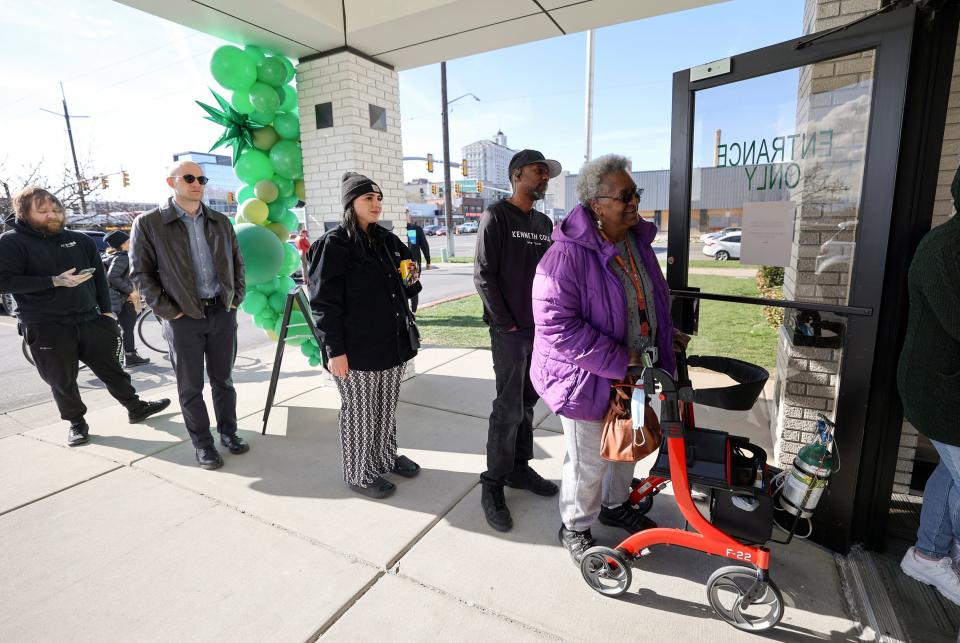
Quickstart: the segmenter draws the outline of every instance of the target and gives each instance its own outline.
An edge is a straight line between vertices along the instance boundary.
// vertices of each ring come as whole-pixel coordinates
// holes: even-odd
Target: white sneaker
[[[901,569],[907,575],[923,583],[934,586],[942,595],[956,604],[960,606],[960,570],[955,567],[951,558],[946,557],[937,561],[931,561],[916,556],[914,547],[910,547],[901,561]]]

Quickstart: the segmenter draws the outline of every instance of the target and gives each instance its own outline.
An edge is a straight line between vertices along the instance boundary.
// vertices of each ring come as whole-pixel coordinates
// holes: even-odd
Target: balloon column
[[[235,230],[245,264],[247,293],[241,309],[252,316],[255,324],[276,341],[281,330],[282,316],[288,292],[296,286],[290,275],[300,266],[300,257],[293,245],[287,242],[290,233],[296,231],[299,219],[289,210],[305,199],[297,94],[291,83],[295,74],[293,65],[283,56],[268,55],[258,47],[248,46],[243,49],[229,45],[216,49],[210,61],[211,74],[220,86],[233,92],[229,101],[212,91],[220,109],[198,102],[208,115],[207,119],[224,127],[224,132],[210,150],[226,145],[232,146],[234,172],[244,184],[237,193],[238,213],[235,219]],[[295,309],[288,327],[287,343],[298,345],[313,367],[320,363],[320,351],[316,339],[312,337],[302,312]]]

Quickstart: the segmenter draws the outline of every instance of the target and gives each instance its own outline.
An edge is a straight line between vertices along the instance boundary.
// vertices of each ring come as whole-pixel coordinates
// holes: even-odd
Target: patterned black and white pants
[[[366,487],[378,476],[388,472],[394,466],[397,455],[396,428],[396,412],[405,363],[396,367],[381,371],[366,371],[350,370],[346,379],[334,377],[341,396],[339,419],[344,481],[350,484]]]

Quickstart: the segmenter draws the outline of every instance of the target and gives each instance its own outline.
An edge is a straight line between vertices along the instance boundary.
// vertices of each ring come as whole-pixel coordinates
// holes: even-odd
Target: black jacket
[[[129,274],[129,260],[128,253],[124,251],[118,251],[107,255],[104,261],[110,293],[112,309],[115,313],[119,313],[135,288]]]
[[[420,266],[422,262],[421,255],[425,260],[427,265],[431,265],[431,256],[428,241],[422,227],[413,223],[409,223],[406,227],[408,249],[410,250],[413,260]]]
[[[534,329],[532,306],[532,288],[537,265],[551,244],[552,223],[546,215],[536,210],[526,214],[504,198],[489,207],[482,218],[479,226],[474,267],[474,282],[484,306],[483,319],[488,325],[505,330],[515,326],[521,329]]]
[[[77,323],[94,319],[98,314],[112,312],[105,271],[94,241],[84,234],[68,230],[50,235],[36,231],[25,222],[15,221],[12,229],[0,235],[0,292],[13,294],[17,303],[20,319],[25,323]],[[92,267],[96,270],[93,277],[77,287],[54,287],[52,278],[72,268],[79,270]]]
[[[399,277],[398,267],[401,260],[411,258],[408,248],[398,237],[379,226],[371,226],[371,238],[357,242],[350,241],[343,226],[337,226],[315,242],[308,253],[311,306],[319,335],[324,364],[332,357],[347,354],[350,370],[377,371],[390,369],[411,359],[416,353],[411,347],[407,329],[407,299],[420,292],[422,288],[419,282],[404,288]]]
[[[192,318],[203,318],[204,314],[197,288],[187,229],[173,206],[171,198],[166,205],[143,214],[135,219],[131,234],[129,258],[132,280],[148,304],[159,317],[172,321],[180,312]],[[226,216],[201,204],[205,217],[205,233],[220,286],[220,299],[227,309],[240,305],[245,294],[245,277],[243,261],[233,226]]]

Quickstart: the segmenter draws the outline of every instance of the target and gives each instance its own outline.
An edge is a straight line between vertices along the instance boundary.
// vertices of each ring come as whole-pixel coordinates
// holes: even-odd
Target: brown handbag
[[[633,389],[638,388],[629,377],[626,381],[618,381],[611,385],[611,398],[603,423],[601,442],[601,457],[605,460],[615,462],[637,462],[658,449],[662,441],[662,432],[658,417],[649,404],[645,404],[645,416],[640,426],[635,426],[630,407]]]

